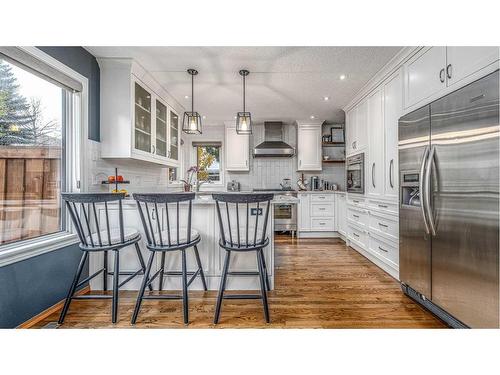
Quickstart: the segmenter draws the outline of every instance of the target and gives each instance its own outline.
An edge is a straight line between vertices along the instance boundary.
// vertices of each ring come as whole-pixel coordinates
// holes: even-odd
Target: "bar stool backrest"
[[[251,248],[258,247],[265,243],[269,218],[269,214],[271,207],[271,202],[274,196],[273,194],[255,193],[248,194],[236,193],[225,193],[221,194],[211,194],[216,203],[218,221],[220,229],[221,243],[234,248]]]
[[[192,202],[195,197],[195,193],[156,193],[138,194],[134,193],[133,196],[136,201],[148,244],[149,248],[176,247],[189,243],[193,240],[191,236]],[[186,221],[182,220],[180,212],[181,209],[180,202],[188,202],[187,215]],[[165,208],[165,229],[162,228],[159,212],[163,208]]]
[[[65,202],[76,231],[82,246],[90,250],[114,246],[125,243],[122,201],[125,197],[125,193],[62,193],[62,198]],[[118,202],[120,241],[111,241],[111,229],[109,217],[109,209],[108,202]],[[99,216],[96,206],[104,203],[105,217],[105,224],[100,223]],[[92,230],[94,224],[95,226],[95,231]],[[102,232],[105,238],[103,238]]]

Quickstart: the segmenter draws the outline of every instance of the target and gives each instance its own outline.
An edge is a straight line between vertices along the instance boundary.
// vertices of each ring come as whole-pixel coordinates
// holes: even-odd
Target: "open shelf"
[[[343,142],[322,142],[322,146],[325,147],[345,147],[345,143]]]
[[[345,163],[345,160],[322,160],[323,163]]]

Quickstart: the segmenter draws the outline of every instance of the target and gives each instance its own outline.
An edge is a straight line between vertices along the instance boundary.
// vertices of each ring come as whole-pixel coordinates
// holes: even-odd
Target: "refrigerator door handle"
[[[435,146],[432,146],[430,153],[428,157],[427,164],[425,172],[425,185],[424,190],[425,188],[424,202],[425,210],[427,213],[429,226],[432,236],[436,236],[436,230],[433,215],[433,213],[430,201],[431,188],[430,177],[435,155]]]
[[[425,192],[424,188],[425,184],[424,182],[425,174],[425,168],[427,159],[429,152],[429,148],[430,147],[426,146],[424,152],[421,164],[419,176],[419,185],[420,199],[420,203],[422,214],[424,224],[425,228],[427,234],[430,234],[430,231],[424,204],[425,198]]]

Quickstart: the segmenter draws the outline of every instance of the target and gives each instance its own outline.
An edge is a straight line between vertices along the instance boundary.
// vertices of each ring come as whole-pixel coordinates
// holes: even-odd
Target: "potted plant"
[[[184,191],[186,192],[190,192],[192,188],[193,181],[194,175],[198,173],[199,172],[199,168],[196,166],[192,166],[187,170],[186,179],[180,180],[184,185]]]

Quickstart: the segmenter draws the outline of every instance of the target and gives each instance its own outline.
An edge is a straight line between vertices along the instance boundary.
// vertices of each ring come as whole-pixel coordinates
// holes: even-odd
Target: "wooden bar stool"
[[[216,203],[217,214],[220,230],[219,246],[226,250],[224,265],[217,299],[214,323],[218,323],[223,299],[262,299],[266,323],[270,322],[267,294],[270,286],[263,250],[269,243],[269,239],[266,235],[270,209],[273,194],[254,194],[229,193],[225,194],[211,194]],[[261,294],[236,294],[224,295],[228,275],[259,276]],[[255,251],[257,260],[258,272],[235,271],[229,272],[229,265],[232,253],[248,252]],[[257,205],[250,208],[250,204]],[[255,216],[255,221],[250,217]],[[225,209],[220,208],[225,205]],[[262,215],[263,219],[259,220]]]
[[[197,246],[201,239],[200,234],[191,227],[192,209],[192,201],[195,197],[195,193],[166,193],[161,194],[132,194],[136,201],[147,240],[147,246],[150,251],[150,255],[148,260],[144,279],[140,289],[132,319],[132,325],[136,322],[143,299],[183,299],[183,315],[185,324],[189,324],[188,297],[188,286],[200,275],[205,292],[207,290],[207,286]],[[162,291],[164,275],[182,276],[182,295],[144,295],[146,286],[151,287],[152,282],[159,276],[159,290]],[[166,252],[180,251],[182,258],[182,271],[165,271],[165,258]],[[186,252],[187,248],[193,248],[198,268],[193,272],[187,272]],[[186,226],[181,227],[180,212],[180,202],[188,202]],[[151,269],[154,257],[157,253],[161,253],[161,265],[159,270],[150,277]],[[159,209],[165,208],[166,220],[166,229],[162,229],[160,222]],[[175,205],[173,218],[169,213],[169,204]]]
[[[138,243],[141,238],[140,234],[136,229],[124,227],[122,201],[126,194],[98,193],[62,193],[62,198],[65,202],[69,213],[80,241],[79,246],[83,253],[78,267],[64,304],[59,320],[59,324],[63,323],[72,299],[112,299],[112,322],[116,324],[118,312],[118,289],[137,276],[145,274],[145,264]],[[113,295],[88,295],[74,296],[76,289],[103,273],[103,289],[107,291],[107,275],[113,275]],[[119,250],[134,244],[140,266],[138,271],[119,272]],[[90,252],[104,252],[104,267],[83,280],[79,281],[83,268]],[[118,202],[118,228],[112,227],[109,218],[108,202]],[[97,211],[96,204],[104,203],[105,219],[105,226],[101,225]],[[108,251],[114,251],[114,268],[112,273],[108,271]],[[119,276],[128,276],[122,283],[119,283]]]

